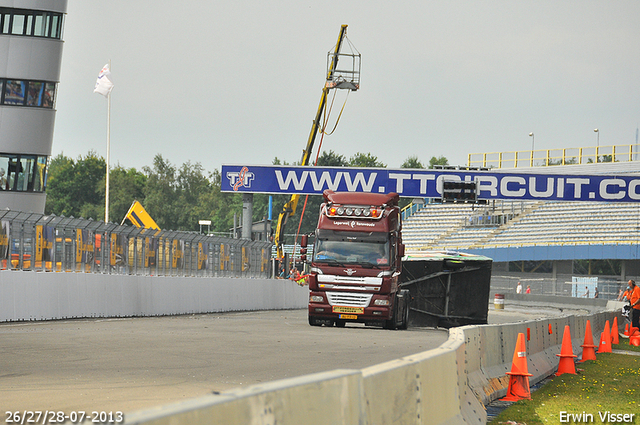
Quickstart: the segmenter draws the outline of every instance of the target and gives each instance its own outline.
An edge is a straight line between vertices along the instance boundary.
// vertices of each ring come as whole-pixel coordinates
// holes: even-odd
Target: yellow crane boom
[[[275,235],[275,240],[278,258],[283,258],[284,254],[284,228],[289,217],[295,214],[300,196],[299,194],[293,194],[288,202],[284,204],[283,208],[279,214]],[[320,122],[323,111],[325,107],[328,93],[331,88],[335,87],[335,85],[325,83],[316,115],[313,121],[311,130],[306,147],[303,151],[300,165],[308,166],[316,136],[320,127]],[[331,82],[337,67],[338,59],[343,42],[346,36],[347,25],[342,25],[331,62],[328,69],[327,82]]]

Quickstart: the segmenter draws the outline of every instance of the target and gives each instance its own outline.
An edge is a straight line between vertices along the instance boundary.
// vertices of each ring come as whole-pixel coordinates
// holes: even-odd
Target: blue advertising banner
[[[222,165],[222,192],[268,193],[273,194],[321,194],[326,189],[338,191],[384,193],[397,192],[401,197],[420,198],[438,198],[442,196],[442,181],[465,181],[477,183],[479,199],[543,200],[626,202],[640,202],[640,175],[613,176],[609,175],[571,175],[549,174],[501,173],[494,171],[426,170],[330,167]]]

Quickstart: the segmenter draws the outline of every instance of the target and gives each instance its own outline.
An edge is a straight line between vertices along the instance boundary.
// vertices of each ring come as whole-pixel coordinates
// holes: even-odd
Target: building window
[[[44,192],[46,184],[46,176],[47,156],[38,155],[4,154],[0,154],[0,191],[7,191],[34,192]]]
[[[54,106],[56,83],[40,81],[30,81],[10,79],[0,79],[0,105],[39,107],[52,109]]]
[[[23,105],[25,96],[25,82],[20,80],[6,80],[5,86],[4,99],[3,104],[10,105]]]
[[[33,192],[43,192],[45,189],[45,185],[47,158],[46,156],[37,156],[36,163],[36,168],[34,173],[34,177]]]
[[[30,10],[0,7],[0,34],[51,38],[60,39],[62,34],[62,13],[51,12],[36,10]]]
[[[42,104],[41,106],[47,108],[53,108],[54,106],[55,88],[56,87],[55,83],[45,83]]]

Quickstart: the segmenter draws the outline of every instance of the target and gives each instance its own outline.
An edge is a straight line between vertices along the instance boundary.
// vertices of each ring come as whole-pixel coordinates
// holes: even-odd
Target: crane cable
[[[328,123],[329,117],[331,113],[336,96],[337,92],[334,91],[334,96],[333,96],[328,112],[325,108],[324,117],[324,121],[322,127],[318,130],[321,132],[321,136],[317,151],[316,158],[313,165],[316,166],[317,164],[323,140],[325,134],[328,135],[332,135],[335,131],[339,122],[347,101],[348,99],[349,92],[347,92],[347,96],[343,104],[340,112],[335,124],[332,130],[328,133],[325,131]],[[293,254],[295,259],[295,254],[298,238],[300,231],[302,222],[306,208],[307,203],[309,194],[305,195],[305,201],[302,209],[298,227],[294,241],[294,245]]]
[[[347,102],[349,95],[350,91],[351,90],[347,91],[347,95],[343,104],[341,110],[334,126],[332,130],[328,133],[326,131],[326,127],[328,123],[328,116],[325,110],[325,122],[321,130],[320,130],[323,134],[332,135],[335,131],[337,127]],[[334,96],[332,100],[331,105],[329,112],[329,116],[330,115],[331,109],[335,100],[336,94],[336,92],[334,92]],[[319,148],[318,151],[319,153]]]

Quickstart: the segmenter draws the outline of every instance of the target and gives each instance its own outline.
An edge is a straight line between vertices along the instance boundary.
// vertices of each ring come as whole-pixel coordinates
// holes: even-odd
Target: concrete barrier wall
[[[100,317],[117,317],[150,316],[218,312],[306,308],[308,300],[308,290],[288,280],[223,278],[143,276],[127,275],[104,275],[88,273],[45,273],[14,271],[0,271],[0,322]]]
[[[606,320],[612,321],[619,311],[614,309],[602,312],[499,325],[469,326],[451,329],[449,340],[436,349],[359,370],[341,370],[259,385],[157,409],[127,414],[126,424],[164,425],[212,423],[241,424],[361,424],[365,425],[384,424],[485,424],[487,419],[485,405],[505,395],[509,380],[506,372],[510,371],[518,333],[531,336],[526,342],[528,369],[532,375],[530,382],[535,383],[554,373],[557,369],[565,325],[570,325],[573,353],[581,356],[581,345],[584,341],[586,321],[590,319],[595,345],[598,341]]]
[[[192,425],[229,424],[247,424],[264,425],[287,424],[323,425],[332,424],[362,424],[363,412],[359,409],[362,405],[362,383],[360,371],[351,370],[336,370],[302,377],[282,380],[227,392],[223,395],[211,395],[191,400],[172,406],[159,408],[133,414],[127,414],[126,423],[165,425],[185,424]]]
[[[443,347],[368,368],[362,370],[364,393],[365,420],[361,423],[372,424],[468,424],[467,418],[478,418],[477,423],[481,423],[480,418],[484,408],[468,390],[463,368],[464,361],[460,361],[464,356],[464,345],[461,340],[455,341],[451,341],[450,347]]]

